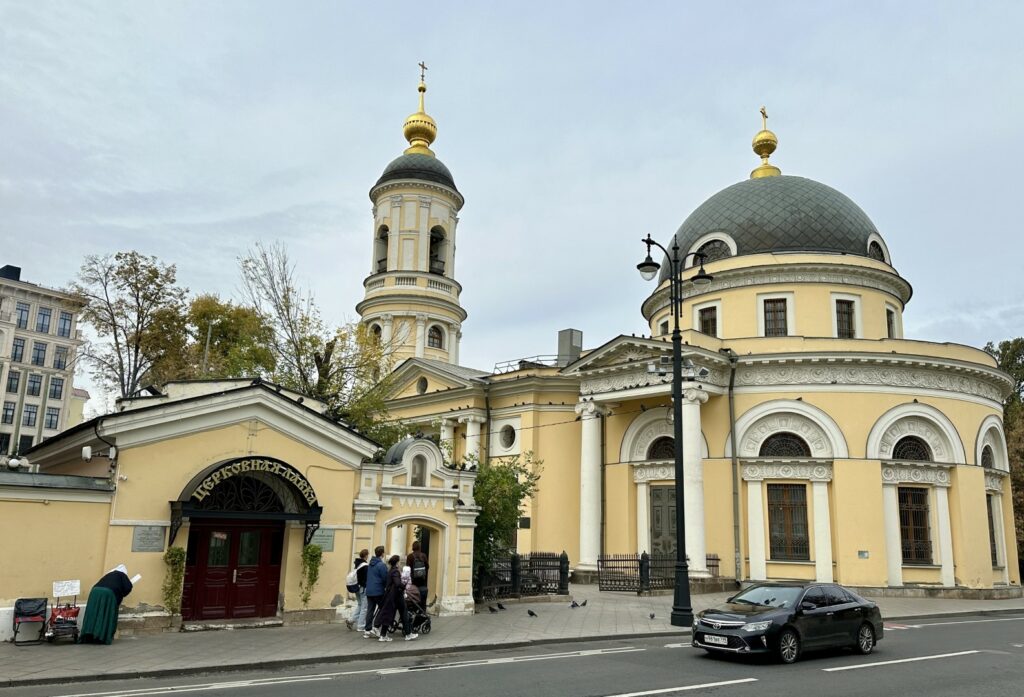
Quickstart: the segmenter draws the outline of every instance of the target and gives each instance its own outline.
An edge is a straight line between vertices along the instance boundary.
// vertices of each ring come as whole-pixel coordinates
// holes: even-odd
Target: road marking
[[[690,642],[684,642],[682,643],[673,643],[665,644],[663,648],[688,648],[693,646]]]
[[[953,657],[977,654],[981,652],[977,650],[966,651],[934,655],[894,660],[861,664],[821,669],[826,672],[834,672],[889,665]]]
[[[605,696],[608,697],[641,697],[676,692],[696,690],[724,686],[742,684],[746,683],[757,682],[757,679],[751,678],[734,680],[683,686],[653,690],[618,694]]]
[[[646,651],[646,649],[627,646],[556,653],[451,662],[442,664],[409,666],[384,669],[380,668],[267,678],[261,678],[198,684],[171,685],[136,689],[70,694],[59,697],[146,697],[154,695],[257,687],[316,681],[325,681],[341,677],[372,674],[383,675],[434,670],[461,668],[567,658],[574,658]],[[381,655],[368,655],[367,660],[379,660]]]
[[[928,627],[980,623],[1006,622],[1013,621],[1024,621],[1024,617],[1013,617],[1011,618],[1000,618],[956,621],[936,622],[912,625],[906,625],[914,629]]]

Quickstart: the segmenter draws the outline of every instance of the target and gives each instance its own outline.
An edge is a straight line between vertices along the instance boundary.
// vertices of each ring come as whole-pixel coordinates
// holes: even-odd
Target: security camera
[[[706,367],[701,367],[697,373],[697,377],[702,379],[709,376],[710,372]]]

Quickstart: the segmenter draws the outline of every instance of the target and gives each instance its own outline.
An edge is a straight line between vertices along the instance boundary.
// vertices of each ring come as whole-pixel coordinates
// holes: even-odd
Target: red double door
[[[211,620],[275,616],[277,611],[284,526],[280,523],[265,523],[249,521],[216,521],[192,520],[190,527],[182,603],[182,615],[185,620]]]

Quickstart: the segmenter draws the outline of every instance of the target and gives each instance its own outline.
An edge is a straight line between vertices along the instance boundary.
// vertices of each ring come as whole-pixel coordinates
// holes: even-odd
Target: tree
[[[272,346],[274,338],[273,329],[254,308],[221,300],[215,295],[205,294],[195,297],[190,303],[187,315],[188,323],[194,339],[194,362],[197,369],[194,374],[211,378],[224,377],[268,377],[273,374],[276,363]]]
[[[83,356],[92,369],[92,374],[99,384],[123,398],[133,395],[144,385],[143,380],[155,362],[180,350],[177,334],[167,335],[164,330],[169,326],[177,326],[182,315],[186,290],[176,286],[176,266],[162,264],[153,256],[147,257],[133,250],[109,255],[88,255],[69,291],[85,303],[80,318],[95,330],[97,340],[83,347]]]
[[[1024,549],[1024,336],[1001,342],[997,346],[990,342],[984,348],[997,359],[1000,369],[1009,374],[1014,382],[1013,390],[1004,404],[1003,424],[1006,437],[1014,508],[1015,528],[1018,549]]]
[[[489,460],[479,465],[474,488],[474,499],[480,510],[477,519],[474,542],[474,565],[490,568],[496,558],[513,548],[524,501],[535,495],[540,477],[543,461],[535,459],[530,450],[520,456],[511,456]]]

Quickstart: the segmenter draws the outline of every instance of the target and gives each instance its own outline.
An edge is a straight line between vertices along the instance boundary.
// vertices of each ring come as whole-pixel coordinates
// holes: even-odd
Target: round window
[[[513,426],[507,425],[500,430],[500,443],[503,449],[510,449],[515,443],[516,437],[516,432]]]
[[[428,382],[425,377],[421,377],[417,382],[416,387],[418,394],[424,394],[426,391],[428,386]]]

